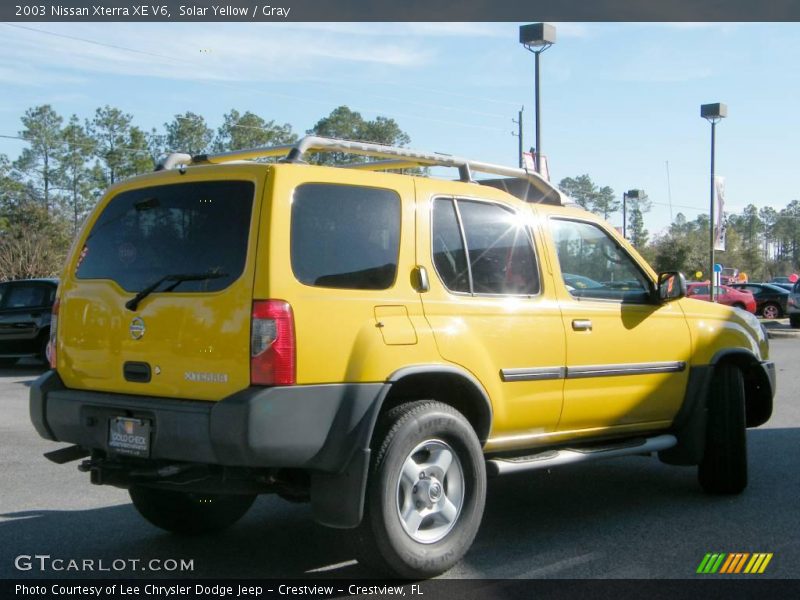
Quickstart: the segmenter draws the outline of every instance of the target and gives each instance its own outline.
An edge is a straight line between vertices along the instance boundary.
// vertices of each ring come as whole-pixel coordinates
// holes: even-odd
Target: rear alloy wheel
[[[778,304],[772,303],[766,303],[762,309],[762,316],[766,319],[776,319],[781,318],[782,314],[781,308]]]
[[[744,384],[741,371],[734,365],[723,364],[716,367],[709,393],[705,451],[703,459],[698,468],[698,480],[705,492],[717,494],[739,494],[746,488],[748,480]]]
[[[426,578],[440,574],[454,566],[470,547],[479,527],[485,502],[486,486],[485,464],[480,444],[474,431],[463,415],[450,406],[434,401],[419,401],[399,406],[389,411],[382,419],[374,439],[376,450],[370,471],[364,517],[356,532],[360,562],[379,573],[404,578]]]
[[[254,495],[207,494],[168,490],[138,486],[133,486],[128,491],[136,509],[144,518],[157,527],[175,533],[190,535],[198,535],[222,530],[232,525],[244,515],[256,499]]]

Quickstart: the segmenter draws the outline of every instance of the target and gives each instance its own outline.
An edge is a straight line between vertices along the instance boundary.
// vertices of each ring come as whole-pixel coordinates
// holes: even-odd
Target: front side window
[[[291,219],[291,265],[296,278],[304,284],[318,287],[378,290],[390,288],[395,281],[398,263],[400,235],[400,197],[394,190],[344,185],[313,183],[299,186],[294,192]]]
[[[140,291],[166,276],[192,276],[189,280],[166,280],[159,291],[192,292],[209,292],[225,289],[242,274],[246,260],[255,184],[243,181],[208,181],[149,187],[122,192],[110,201],[97,220],[85,241],[76,271],[78,279],[111,279],[128,292]]]
[[[645,303],[649,301],[651,284],[627,252],[610,236],[601,228],[594,224],[578,221],[551,219],[550,224],[564,282],[572,297],[616,300],[624,302]]]
[[[531,295],[537,294],[540,288],[537,262],[527,227],[517,213],[498,204],[462,199],[440,199],[434,201],[432,232],[433,236],[433,258],[436,269],[445,286],[451,291],[468,292],[476,294]]]

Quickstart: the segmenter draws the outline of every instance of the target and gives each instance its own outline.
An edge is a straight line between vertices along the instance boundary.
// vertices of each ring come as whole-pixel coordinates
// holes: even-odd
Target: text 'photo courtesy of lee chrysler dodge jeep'
[[[697,466],[700,487],[713,494],[736,494],[747,486],[746,428],[763,424],[771,416],[775,379],[766,336],[753,314],[686,298],[684,276],[675,272],[656,274],[612,227],[579,207],[535,173],[453,156],[308,136],[293,145],[199,156],[169,155],[154,172],[112,186],[87,221],[64,268],[51,322],[50,370],[32,385],[29,410],[36,429],[43,438],[71,444],[46,455],[58,464],[78,459],[93,483],[125,487],[141,516],[163,529],[184,534],[210,533],[235,523],[262,492],[310,502],[315,520],[354,536],[359,560],[374,572],[410,578],[435,576],[454,566],[468,550],[482,521],[488,477],[631,454],[655,454],[667,464]],[[401,170],[456,169],[457,180],[401,174]],[[341,168],[312,163],[323,151],[349,157]]]

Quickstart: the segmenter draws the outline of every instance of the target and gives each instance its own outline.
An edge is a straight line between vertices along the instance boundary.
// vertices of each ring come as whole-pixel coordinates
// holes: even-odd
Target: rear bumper
[[[330,473],[342,472],[358,451],[368,451],[370,438],[378,410],[389,386],[381,383],[295,386],[269,388],[251,387],[218,402],[194,401],[105,393],[67,389],[55,371],[49,371],[34,382],[30,391],[30,416],[36,430],[44,438],[78,445],[88,449],[110,451],[107,444],[109,419],[120,416],[147,419],[152,425],[150,459],[234,466],[312,469]]]

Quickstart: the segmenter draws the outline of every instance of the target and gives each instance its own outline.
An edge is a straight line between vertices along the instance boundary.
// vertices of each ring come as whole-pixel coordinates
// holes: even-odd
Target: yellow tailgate
[[[193,168],[186,176],[174,170],[131,180],[111,189],[86,224],[63,275],[58,322],[57,369],[67,387],[132,394],[217,401],[250,385],[250,317],[261,199],[268,168],[262,165],[234,165],[225,167]],[[145,285],[139,283],[124,290],[123,283],[140,271],[142,282],[165,274],[166,264],[201,270],[207,265],[215,274],[226,273],[226,268],[213,267],[231,245],[242,245],[241,272],[227,274],[217,285],[214,278],[189,286],[197,289],[167,291],[174,282],[169,280],[139,302],[135,310],[125,306]],[[226,202],[224,185],[234,180],[253,193],[250,208],[239,203],[241,232],[226,231],[226,213],[233,210]],[[99,218],[110,202],[128,191],[139,196],[134,211]],[[184,256],[163,256],[164,244],[170,243]],[[95,258],[99,266],[82,275],[81,264]],[[180,211],[157,194],[180,201],[189,208]],[[137,380],[136,369],[149,371],[149,381]],[[156,226],[168,228],[164,233],[154,234]],[[201,223],[205,227],[203,236],[197,233]],[[192,190],[184,199],[182,190]],[[146,195],[147,190],[155,191],[152,197]]]

